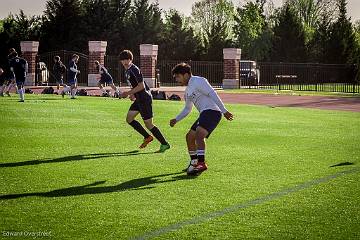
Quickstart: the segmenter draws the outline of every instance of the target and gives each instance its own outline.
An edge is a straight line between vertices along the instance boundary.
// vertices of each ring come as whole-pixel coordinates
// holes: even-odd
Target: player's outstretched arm
[[[184,108],[176,118],[170,120],[170,126],[173,127],[174,127],[176,123],[180,121],[184,118],[191,112],[192,108],[193,105],[191,101],[187,100],[185,102],[185,106]]]

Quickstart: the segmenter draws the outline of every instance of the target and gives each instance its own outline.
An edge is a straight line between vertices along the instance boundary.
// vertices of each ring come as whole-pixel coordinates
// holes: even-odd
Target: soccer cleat
[[[77,99],[75,97],[71,97],[71,99]]]
[[[24,102],[24,100],[20,100],[17,102]]]
[[[190,160],[189,164],[186,168],[181,171],[183,172],[187,172],[191,165],[192,161],[197,161],[195,158],[194,160]]]
[[[141,149],[146,147],[149,143],[153,141],[153,137],[150,135],[149,137],[145,138],[143,142],[139,147]]]
[[[8,92],[7,90],[5,94],[9,97],[11,97],[10,92],[9,94],[9,90]]]
[[[203,171],[207,170],[207,164],[204,162],[197,162],[197,160],[195,161],[198,163],[194,164],[192,162],[191,167],[190,165],[187,171],[187,174],[190,175],[200,175]]]
[[[163,153],[167,150],[170,149],[170,145],[168,144],[162,144],[161,143],[160,148],[157,152],[158,153]]]

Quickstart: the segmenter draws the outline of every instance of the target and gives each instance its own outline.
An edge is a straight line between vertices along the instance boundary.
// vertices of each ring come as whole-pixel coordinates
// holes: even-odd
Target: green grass
[[[18,103],[16,97],[0,99],[0,174],[1,178],[0,189],[0,232],[51,232],[51,239],[127,239],[199,216],[253,200],[311,180],[334,174],[341,171],[358,168],[360,157],[360,113],[293,108],[271,108],[263,106],[227,105],[237,118],[232,122],[222,121],[207,143],[207,159],[209,170],[197,178],[189,178],[179,172],[189,163],[184,135],[197,116],[196,110],[174,128],[168,127],[168,121],[181,110],[183,102],[158,101],[154,103],[155,121],[173,147],[164,154],[152,153],[160,147],[156,141],[139,153],[134,152],[142,139],[126,124],[124,118],[131,101],[102,98],[81,97],[77,100],[63,99],[58,96],[27,95],[26,103]],[[295,192],[206,221],[160,235],[155,239],[358,239],[360,235],[360,172],[354,172],[308,188]],[[342,162],[350,162],[354,165],[329,167]]]

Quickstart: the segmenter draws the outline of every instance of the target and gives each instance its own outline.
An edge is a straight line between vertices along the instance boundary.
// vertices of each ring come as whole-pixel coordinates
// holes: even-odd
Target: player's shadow
[[[339,167],[343,166],[354,165],[354,163],[350,162],[343,162],[336,164],[329,167]]]
[[[0,168],[9,167],[16,167],[23,166],[36,165],[50,163],[56,163],[72,161],[92,160],[101,158],[118,157],[130,156],[139,155],[151,154],[155,154],[157,152],[140,152],[139,150],[135,150],[135,151],[122,152],[118,153],[99,153],[89,154],[75,155],[56,158],[51,159],[33,160],[19,162],[1,163],[0,164]]]
[[[155,188],[154,185],[182,180],[187,180],[192,179],[197,177],[195,176],[188,176],[181,172],[175,172],[177,173],[172,173],[157,175],[141,178],[139,178],[120,183],[120,184],[109,186],[98,186],[107,182],[105,181],[97,181],[90,184],[85,185],[66,188],[58,189],[47,192],[41,192],[27,193],[17,194],[1,195],[0,200],[16,199],[26,197],[36,196],[45,197],[63,197],[83,195],[92,194],[100,194],[118,192],[134,190],[142,190]]]

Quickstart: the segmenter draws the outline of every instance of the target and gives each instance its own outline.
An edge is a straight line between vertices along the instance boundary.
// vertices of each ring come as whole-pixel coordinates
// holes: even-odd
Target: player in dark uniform
[[[69,86],[64,87],[63,92],[62,90],[62,95],[64,98],[64,95],[70,91],[71,95],[71,99],[75,99],[75,97],[77,89],[77,74],[81,73],[80,72],[78,69],[76,62],[77,63],[79,59],[79,57],[77,54],[73,54],[72,58],[69,64],[68,71],[68,84]]]
[[[127,114],[126,121],[130,125],[139,133],[144,137],[144,140],[140,147],[143,148],[147,146],[153,139],[153,138],[143,127],[139,122],[134,119],[140,113],[146,127],[155,137],[161,144],[160,148],[158,152],[164,152],[171,147],[165,139],[160,131],[153,123],[152,98],[151,94],[150,89],[144,80],[142,74],[140,70],[137,66],[132,63],[133,59],[133,55],[130,50],[125,50],[120,53],[120,60],[122,64],[126,70],[125,74],[129,85],[132,89],[129,91],[121,93],[121,97],[125,98],[129,96],[134,101],[131,106]]]
[[[9,51],[8,60],[6,65],[4,65],[3,71],[4,69],[3,80],[4,81],[2,84],[3,87],[1,92],[0,93],[1,97],[2,96],[4,91],[6,95],[10,97],[10,92],[12,88],[12,87],[16,86],[15,77],[14,73],[10,70],[10,65],[9,67],[10,62],[13,57],[14,56],[10,54],[13,52],[16,52],[14,48],[10,48]]]
[[[24,102],[24,98],[25,92],[24,85],[28,68],[28,64],[26,60],[22,58],[18,57],[18,55],[16,51],[13,52],[9,54],[9,58],[11,59],[9,64],[10,66],[10,70],[14,73],[19,96],[20,96],[20,101],[18,102]]]
[[[114,96],[117,97],[118,97],[120,92],[118,88],[115,85],[112,77],[106,68],[99,63],[99,61],[95,61],[95,65],[97,70],[100,75],[100,79],[98,83],[98,86],[104,95],[106,92],[106,91],[103,87],[103,86],[105,83],[111,86],[111,88],[115,91]]]
[[[57,86],[58,94],[61,86],[65,87],[66,86],[63,81],[64,75],[66,72],[66,67],[61,61],[59,56],[55,56],[54,59],[53,71]]]

